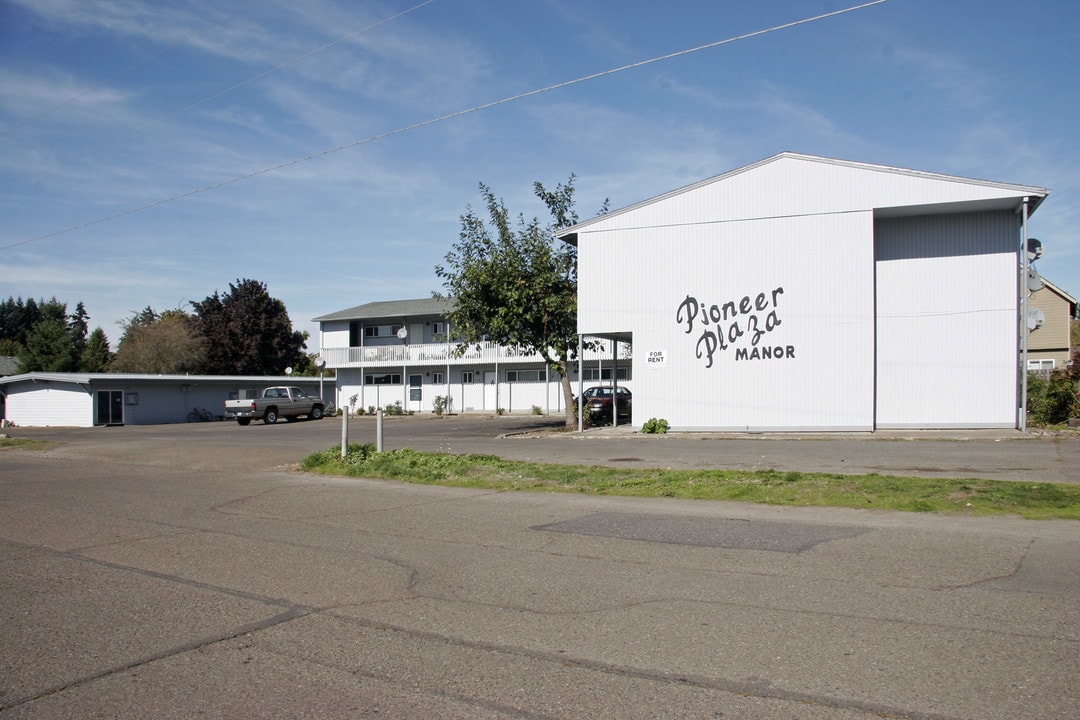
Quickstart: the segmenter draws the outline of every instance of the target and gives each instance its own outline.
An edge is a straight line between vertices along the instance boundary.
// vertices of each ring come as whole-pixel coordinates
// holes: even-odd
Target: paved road
[[[1080,712],[1080,524],[564,495],[497,493],[306,476],[288,468],[300,454],[336,443],[341,425],[326,422],[243,427],[225,424],[14,432],[52,439],[46,451],[0,450],[0,718],[296,717],[495,718],[1076,718]],[[386,443],[457,452],[505,449],[504,456],[595,457],[618,463],[655,459],[704,464],[720,450],[728,459],[743,451],[718,438],[555,437],[496,437],[531,419],[388,420]],[[819,440],[796,446],[807,462],[826,462],[817,445],[845,449],[868,444],[872,463],[886,463],[896,447],[924,456],[909,465],[945,465],[920,443],[938,443],[1018,469],[1030,444],[1054,448],[1074,441],[980,438],[969,440]],[[775,440],[735,440],[763,450],[769,464],[790,461]],[[363,441],[371,426],[354,420],[353,439]],[[1057,462],[1071,463],[1074,451],[1064,447]]]

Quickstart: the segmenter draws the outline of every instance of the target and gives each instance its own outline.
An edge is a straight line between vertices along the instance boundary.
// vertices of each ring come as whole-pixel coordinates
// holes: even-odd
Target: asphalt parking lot
[[[921,431],[785,435],[767,434],[670,433],[665,435],[642,435],[626,427],[589,429],[585,433],[559,432],[560,418],[523,416],[457,415],[440,418],[430,415],[384,418],[383,433],[385,449],[404,447],[433,452],[494,454],[506,458],[572,464],[678,468],[765,469],[856,474],[873,473],[919,477],[966,477],[1064,483],[1080,482],[1080,433],[1055,434],[1023,433],[1013,430]],[[230,422],[106,428],[10,428],[11,436],[47,438],[61,446],[76,441],[80,451],[106,459],[136,443],[164,462],[186,462],[209,468],[222,467],[241,455],[248,464],[254,456],[264,468],[294,464],[307,454],[340,444],[342,433],[339,417],[315,422],[278,423],[269,427],[258,422],[244,428]],[[364,416],[349,420],[349,442],[376,442],[376,418]],[[189,452],[189,443],[198,443],[198,452]]]
[[[490,492],[305,475],[292,468],[300,457],[340,442],[341,422],[329,420],[272,425],[216,423],[151,427],[11,429],[11,435],[47,439],[44,449],[0,451],[0,718],[258,717],[263,718],[688,718],[992,720],[1080,717],[1080,523],[559,494]],[[895,468],[900,474],[935,473],[1075,481],[1076,439],[1013,434],[937,437],[728,438],[717,436],[637,436],[621,430],[554,435],[544,418],[518,417],[387,418],[385,445],[448,452],[487,452],[539,460],[702,466]],[[350,440],[374,442],[374,420],[351,420]]]

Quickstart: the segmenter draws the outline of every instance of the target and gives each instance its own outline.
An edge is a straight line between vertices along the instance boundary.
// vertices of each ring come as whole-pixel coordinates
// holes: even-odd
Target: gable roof
[[[362,320],[410,317],[429,315],[443,315],[452,310],[454,306],[453,300],[446,298],[423,298],[419,299],[372,302],[313,318],[313,322],[321,322],[337,320]]]
[[[664,203],[671,207],[664,215],[674,224],[758,218],[770,216],[872,210],[880,217],[934,213],[1018,209],[1025,198],[1029,198],[1029,215],[1051,191],[1045,188],[981,180],[921,171],[785,152],[760,161],[587,220],[558,232],[556,236],[575,244],[579,231],[596,232],[634,227],[643,210]]]
[[[1078,300],[1044,277],[1040,277],[1041,280],[1045,288],[1060,296],[1070,304],[1071,314],[1074,314],[1078,303]]]

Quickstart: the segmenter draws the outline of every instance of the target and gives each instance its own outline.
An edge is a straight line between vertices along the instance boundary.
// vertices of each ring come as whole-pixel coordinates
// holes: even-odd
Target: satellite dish
[[[1028,269],[1027,274],[1027,289],[1031,292],[1035,292],[1043,288],[1044,284],[1038,272],[1033,267]]]
[[[1027,312],[1026,322],[1026,326],[1029,331],[1034,331],[1043,325],[1045,321],[1045,314],[1041,309],[1035,308],[1029,308]]]
[[[290,366],[285,368],[285,374],[287,375],[291,375],[294,369]]]
[[[1034,238],[1028,238],[1026,250],[1028,260],[1031,261],[1037,260],[1043,253],[1042,242]]]
[[[397,332],[397,337],[403,340],[407,337],[408,333],[407,329],[403,325]]]

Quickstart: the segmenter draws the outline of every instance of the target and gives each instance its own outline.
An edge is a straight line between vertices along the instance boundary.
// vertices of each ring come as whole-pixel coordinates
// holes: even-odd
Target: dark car
[[[585,404],[592,422],[611,422],[613,388],[596,386],[586,389],[583,394]],[[632,394],[627,388],[620,386],[615,388],[618,398],[618,415],[619,419],[630,418],[632,407]]]

